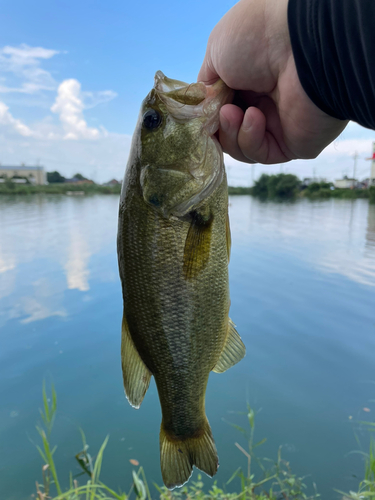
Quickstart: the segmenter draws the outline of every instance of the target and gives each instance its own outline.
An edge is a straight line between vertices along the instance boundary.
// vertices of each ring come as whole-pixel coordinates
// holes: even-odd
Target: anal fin
[[[164,428],[162,422],[160,433],[160,455],[162,476],[164,484],[170,489],[181,486],[187,482],[192,473],[193,465],[194,465],[211,477],[216,474],[218,467],[218,457],[210,426],[206,418],[203,429],[195,436],[181,439],[170,435]]]
[[[136,408],[139,408],[146,393],[149,386],[150,380],[152,375],[142,360],[134,344],[129,331],[125,316],[124,314],[122,324],[122,340],[121,349],[122,367],[124,387],[126,396],[132,406]]]
[[[246,353],[246,349],[238,333],[235,328],[235,325],[229,317],[228,326],[228,331],[224,346],[219,359],[216,364],[212,370],[217,373],[222,373],[240,361],[244,357]]]

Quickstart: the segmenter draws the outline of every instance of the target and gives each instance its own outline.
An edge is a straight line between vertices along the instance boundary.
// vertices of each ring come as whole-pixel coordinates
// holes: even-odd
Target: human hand
[[[343,131],[348,122],[331,117],[321,110],[312,102],[303,89],[298,77],[289,36],[287,16],[288,0],[240,0],[217,24],[210,35],[204,61],[197,80],[212,84],[220,77],[227,85],[236,91],[234,103],[225,105],[221,108],[220,119],[219,139],[224,151],[237,160],[249,163],[257,162],[266,164],[279,163],[298,158],[314,158]]]

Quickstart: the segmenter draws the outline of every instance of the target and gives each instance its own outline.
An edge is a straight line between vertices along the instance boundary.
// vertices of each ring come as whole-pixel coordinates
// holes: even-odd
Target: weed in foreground
[[[238,442],[234,445],[243,453],[247,460],[247,467],[245,473],[240,466],[222,489],[214,481],[208,493],[204,490],[204,484],[199,473],[197,481],[192,481],[182,488],[171,491],[164,487],[155,486],[161,500],[171,499],[202,500],[233,500],[237,499],[248,500],[310,500],[317,499],[320,495],[307,496],[304,491],[306,487],[302,479],[292,474],[288,463],[281,459],[281,449],[275,462],[259,459],[254,452],[257,447],[264,443],[265,439],[254,444],[255,418],[255,411],[249,405],[246,414],[250,431],[229,422],[246,438],[248,452]],[[131,497],[141,500],[152,500],[145,473],[142,466],[132,472],[132,484],[128,493],[114,491],[100,480],[100,475],[104,451],[108,441],[108,436],[104,441],[96,457],[91,457],[84,432],[81,430],[83,449],[74,456],[81,469],[81,476],[87,477],[87,481],[82,484],[70,474],[68,491],[63,491],[59,481],[54,459],[57,446],[51,447],[50,440],[57,409],[57,397],[53,384],[51,388],[51,399],[47,397],[45,384],[43,384],[43,407],[40,411],[42,422],[37,428],[42,441],[42,447],[37,447],[44,463],[42,467],[42,483],[36,483],[37,496],[38,500],[126,500]],[[236,478],[240,478],[241,487],[239,493],[230,493],[224,489]],[[257,480],[251,466],[254,461],[260,466],[263,477]],[[269,468],[265,467],[264,462],[268,462]]]

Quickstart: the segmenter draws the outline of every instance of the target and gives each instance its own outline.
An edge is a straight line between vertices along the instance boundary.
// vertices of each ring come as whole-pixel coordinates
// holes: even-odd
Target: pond
[[[350,452],[368,447],[368,434],[355,422],[373,419],[375,390],[375,207],[364,200],[299,201],[292,203],[260,202],[248,196],[230,197],[230,214],[232,233],[232,253],[230,265],[231,315],[247,348],[245,359],[224,374],[211,374],[207,390],[206,407],[220,457],[220,468],[216,478],[220,486],[225,483],[239,465],[246,468],[246,460],[234,443],[246,444],[241,434],[227,423],[246,426],[246,416],[237,413],[246,411],[247,402],[256,412],[256,440],[268,439],[258,450],[258,455],[275,459],[279,447],[295,473],[304,476],[309,487],[315,482],[323,499],[340,498],[332,489],[354,490],[363,474],[363,457]],[[2,500],[28,499],[35,491],[35,480],[41,480],[41,460],[35,446],[40,440],[34,426],[40,421],[38,409],[42,406],[42,383],[56,385],[58,412],[50,441],[57,446],[55,458],[61,481],[67,487],[69,471],[79,472],[74,456],[82,449],[80,427],[85,432],[90,451],[94,456],[106,436],[110,436],[103,462],[102,479],[114,489],[128,490],[131,484],[132,458],[144,466],[149,483],[161,483],[159,460],[160,409],[155,384],[151,385],[140,410],[132,409],[124,396],[120,363],[120,326],[122,314],[122,299],[117,267],[116,242],[118,198],[114,196],[71,197],[55,195],[36,195],[28,197],[1,197],[0,202],[0,495]],[[213,482],[204,476],[205,485]]]

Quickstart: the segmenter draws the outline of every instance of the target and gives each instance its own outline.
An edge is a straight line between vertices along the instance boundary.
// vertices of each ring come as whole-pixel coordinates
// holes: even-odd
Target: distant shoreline
[[[46,185],[15,184],[5,183],[0,185],[0,195],[5,194],[19,194],[23,195],[43,193],[50,194],[63,194],[74,195],[74,193],[91,194],[112,194],[119,195],[121,191],[121,184],[111,186],[107,186],[95,184],[81,184],[59,183],[53,183]],[[247,195],[251,194],[251,188],[247,187],[229,187],[227,192],[231,195]]]
[[[87,195],[100,194],[119,195],[121,191],[121,185],[108,186],[93,184],[80,184],[56,183],[45,185],[15,184],[5,183],[0,185],[0,195],[29,195],[41,193],[47,194],[70,195]],[[323,199],[334,198],[347,199],[368,198],[372,199],[373,188],[369,190],[359,189],[337,189],[333,190],[325,189],[320,189],[314,192],[308,192],[308,190],[304,190],[296,194],[293,198]],[[228,195],[251,195],[255,196],[251,187],[238,187],[228,186]],[[290,200],[290,197],[285,198]]]

